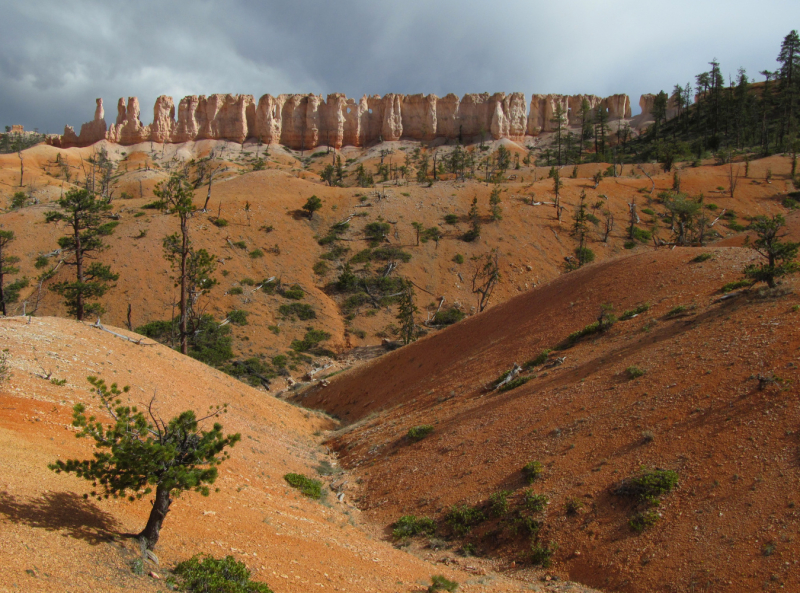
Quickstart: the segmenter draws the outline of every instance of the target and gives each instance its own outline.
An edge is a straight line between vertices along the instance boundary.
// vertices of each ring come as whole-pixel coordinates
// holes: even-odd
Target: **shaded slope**
[[[701,250],[689,249],[644,253],[584,268],[495,307],[448,330],[401,349],[361,369],[333,379],[330,386],[309,391],[302,402],[357,422],[331,441],[345,465],[363,479],[361,504],[372,520],[387,525],[406,512],[441,517],[450,504],[481,502],[502,488],[519,495],[525,483],[519,470],[530,460],[543,462],[544,476],[533,488],[551,498],[539,540],[558,542],[557,567],[563,576],[611,591],[684,591],[693,587],[750,592],[766,582],[789,589],[800,587],[793,562],[800,550],[792,535],[800,526],[796,505],[798,426],[797,382],[800,340],[796,295],[760,298],[753,294],[717,303],[719,286],[740,277],[739,270],[754,256],[750,250],[724,247],[703,249],[715,257],[700,264],[691,261]],[[515,363],[522,363],[595,320],[602,303],[613,303],[618,314],[646,301],[651,309],[563,352],[565,364],[542,372],[523,386],[507,393],[487,392],[484,387]],[[642,466],[669,468],[680,473],[679,489],[663,499],[660,522],[639,536],[626,524],[636,509],[627,499],[612,494],[622,480],[639,472]],[[527,541],[499,534],[490,527],[470,537],[477,549],[509,560],[528,561]],[[432,423],[434,434],[417,444],[404,437],[409,426]],[[584,503],[577,516],[567,516],[563,506],[571,497]],[[757,375],[781,378],[760,391]],[[635,365],[646,375],[631,381],[625,370]],[[687,308],[673,316],[666,315],[679,305]],[[524,577],[531,569],[510,568]]]

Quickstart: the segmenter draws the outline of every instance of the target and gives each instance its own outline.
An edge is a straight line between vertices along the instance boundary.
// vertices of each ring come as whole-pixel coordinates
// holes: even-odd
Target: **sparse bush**
[[[230,322],[236,325],[244,326],[248,324],[247,318],[249,314],[247,311],[239,309],[234,309],[228,313],[227,317]]]
[[[687,310],[687,306],[681,305],[675,307],[666,313],[665,317],[669,318],[677,316],[683,313]]]
[[[302,340],[293,340],[289,347],[296,352],[307,352],[317,347],[319,343],[330,338],[330,334],[324,331],[311,328],[309,328]]]
[[[633,239],[643,243],[646,243],[650,241],[652,237],[652,233],[634,226],[631,231]]]
[[[509,506],[508,497],[511,493],[510,491],[503,490],[490,494],[489,504],[492,514],[497,517],[504,517],[509,511]]]
[[[458,322],[464,319],[465,313],[456,307],[454,306],[447,309],[439,311],[435,314],[432,320],[434,325],[450,325]]]
[[[182,581],[178,585],[178,590],[190,593],[273,593],[267,584],[250,580],[250,572],[244,563],[235,560],[232,556],[228,556],[224,559],[216,559],[211,556],[195,556],[188,560],[177,564],[173,572]]]
[[[655,440],[655,434],[651,431],[647,430],[642,432],[642,436],[643,442],[647,444]]]
[[[464,263],[464,258],[462,254],[456,254],[453,258],[453,262],[460,265]]]
[[[630,519],[628,523],[631,528],[638,533],[641,533],[658,522],[660,518],[659,514],[654,510],[651,509],[637,513]]]
[[[565,511],[568,516],[573,516],[578,514],[583,505],[582,501],[578,499],[574,498],[568,498],[565,502]]]
[[[322,260],[318,260],[314,265],[312,269],[315,274],[319,276],[324,276],[328,270],[328,266],[326,262]]]
[[[228,293],[231,295],[242,295],[243,293],[243,288],[239,286],[234,286],[229,289]]]
[[[541,475],[543,471],[543,465],[538,461],[532,461],[524,465],[522,469],[522,473],[528,483],[532,483],[538,479]]]
[[[517,377],[499,388],[499,392],[506,392],[512,390],[521,386],[528,382],[532,377]]]
[[[394,528],[392,534],[394,539],[402,539],[419,535],[434,535],[436,528],[434,520],[428,517],[417,517],[413,515],[407,515],[402,517],[394,524]]]
[[[229,223],[226,219],[218,218],[216,218],[212,220],[212,222],[215,226],[220,227],[220,228],[227,227]]]
[[[409,428],[407,435],[406,435],[408,439],[415,442],[422,440],[428,436],[434,431],[434,427],[431,425],[420,425]]]
[[[526,509],[532,512],[542,512],[546,507],[549,501],[547,496],[543,494],[535,494],[531,488],[524,491],[523,498],[523,504]]]
[[[246,249],[247,247],[247,243],[244,241],[238,241],[231,243],[236,247],[242,249]]]
[[[691,260],[694,263],[701,263],[709,260],[713,258],[713,254],[708,252],[700,254]]]
[[[623,247],[626,249],[633,249],[638,244],[634,241],[632,240],[628,240],[624,242]]]
[[[35,260],[34,265],[36,269],[40,269],[47,266],[49,262],[48,258],[43,255],[39,255]]]
[[[250,258],[256,259],[259,258],[263,257],[264,255],[263,251],[257,248],[252,251],[248,254]]]
[[[248,277],[246,277],[240,280],[240,284],[248,286],[255,286],[255,281]]]
[[[620,320],[623,321],[628,320],[649,310],[650,306],[649,303],[645,303],[638,306],[631,310],[627,310],[621,315]]]
[[[445,520],[451,527],[457,536],[463,536],[469,533],[473,527],[484,521],[486,517],[478,508],[463,504],[465,505],[452,505],[445,515]]]
[[[546,568],[550,566],[552,557],[558,547],[556,543],[552,542],[547,546],[542,546],[538,541],[531,544],[531,563]]]
[[[550,349],[545,349],[538,355],[534,358],[526,362],[522,367],[527,370],[543,364],[548,360],[549,355],[551,351]]]
[[[677,473],[671,470],[654,469],[645,471],[639,475],[626,480],[620,485],[616,491],[617,495],[630,496],[636,498],[641,501],[651,503],[656,502],[659,497],[670,492],[678,483],[679,477]]]
[[[458,583],[450,580],[441,575],[433,575],[431,578],[432,584],[428,588],[428,593],[433,593],[444,590],[453,593],[458,587]]]
[[[304,298],[305,294],[301,287],[296,284],[283,292],[282,295],[285,298],[293,300],[300,300]]]
[[[299,490],[303,495],[316,500],[320,499],[322,496],[322,482],[305,476],[301,474],[293,473],[288,473],[283,477],[289,485],[294,488]]]
[[[744,279],[746,280],[741,280],[727,283],[721,287],[720,291],[726,294],[738,289],[752,286],[752,281]]]
[[[631,380],[638,378],[644,375],[645,371],[635,366],[630,366],[626,369],[627,377]]]
[[[293,303],[289,304],[284,304],[279,306],[279,314],[285,317],[296,317],[301,320],[308,320],[316,318],[316,313],[311,305],[304,303]]]
[[[454,225],[458,223],[459,219],[458,215],[454,214],[448,214],[444,216],[444,222],[448,224]]]

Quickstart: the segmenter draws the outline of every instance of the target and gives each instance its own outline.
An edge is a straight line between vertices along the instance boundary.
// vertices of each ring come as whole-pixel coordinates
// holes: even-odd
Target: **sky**
[[[151,122],[155,97],[166,94],[178,101],[185,95],[223,93],[265,94],[342,92],[353,98],[367,94],[505,92],[612,95],[627,92],[637,113],[639,96],[694,81],[694,76],[709,69],[708,62],[716,57],[726,78],[743,66],[751,78],[762,80],[759,70],[774,70],[782,39],[793,29],[800,29],[800,1],[794,0],[661,0],[571,1],[507,0],[187,0],[180,1],[0,0],[0,126],[18,124],[47,133],[62,133],[65,123],[76,128],[93,118],[96,97],[103,97],[106,122],[114,123],[118,98],[138,95],[145,125]]]

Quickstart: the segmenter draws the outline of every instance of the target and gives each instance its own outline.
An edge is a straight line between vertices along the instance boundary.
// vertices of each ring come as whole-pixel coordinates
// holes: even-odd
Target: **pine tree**
[[[751,243],[749,235],[745,241],[745,245],[751,247],[768,261],[762,265],[750,264],[744,270],[744,274],[754,282],[765,282],[771,288],[776,287],[776,278],[799,271],[800,265],[795,261],[800,247],[800,242],[781,241],[787,234],[780,231],[785,225],[785,218],[778,213],[770,219],[762,215],[757,217],[751,222],[750,229],[756,233],[757,239]]]
[[[566,123],[565,113],[562,105],[559,102],[556,106],[554,114],[550,121],[555,124],[555,136],[557,151],[557,164],[560,168],[562,164],[562,143],[565,121]]]
[[[500,205],[501,202],[500,191],[499,187],[495,186],[490,194],[489,201],[492,220],[497,221],[502,220],[502,209]]]
[[[785,139],[790,142],[794,139],[796,126],[795,117],[798,95],[798,86],[800,86],[800,38],[796,30],[792,30],[783,40],[777,60],[781,65],[779,72],[779,88],[781,104],[784,117],[781,126],[781,142]]]
[[[400,336],[404,344],[408,344],[416,339],[416,326],[414,316],[418,311],[414,303],[414,296],[413,285],[407,281],[405,287],[400,297],[397,319],[400,325]]]
[[[87,262],[106,248],[103,238],[113,233],[116,222],[103,222],[103,214],[112,208],[107,202],[98,199],[95,194],[85,189],[72,189],[57,202],[62,211],[50,211],[45,214],[46,222],[63,222],[70,234],[59,238],[58,242],[60,249],[71,253],[71,260],[64,263],[76,268],[75,282],[63,281],[55,284],[49,288],[64,297],[68,312],[80,321],[87,315],[92,314],[100,315],[104,310],[98,303],[89,303],[88,301],[102,297],[117,279],[120,275],[112,273],[110,267],[99,262]]]
[[[19,257],[8,254],[8,246],[15,238],[14,232],[9,230],[0,230],[0,312],[3,316],[7,316],[7,304],[12,304],[18,301],[20,291],[29,285],[27,278],[19,279],[7,285],[4,278],[8,275],[15,275],[19,273],[20,269],[14,265],[19,262]]]
[[[585,201],[586,197],[585,191],[581,191],[580,202],[573,216],[573,223],[572,234],[578,241],[578,246],[575,251],[577,263],[576,267],[580,267],[594,259],[594,253],[586,247],[586,243],[588,231],[588,215]]]
[[[202,430],[199,425],[205,420],[217,417],[226,410],[226,406],[213,408],[206,417],[197,419],[193,410],[186,411],[166,422],[153,412],[151,400],[148,410],[151,421],[135,407],[123,406],[119,398],[130,388],[119,389],[115,383],[108,387],[102,379],[88,377],[104,409],[115,421],[111,426],[105,426],[93,416],[87,417],[84,404],[76,404],[73,409],[73,426],[82,429],[75,436],[92,438],[96,449],[93,460],[59,460],[49,466],[53,471],[70,473],[101,486],[102,492],[93,491],[91,496],[116,498],[128,496],[131,501],[147,495],[155,488],[155,494],[148,522],[138,536],[151,551],[159,539],[162,525],[175,495],[187,490],[195,490],[206,497],[210,492],[209,485],[214,483],[218,475],[217,466],[229,457],[225,449],[233,446],[241,439],[240,434],[223,435],[221,424],[215,422],[210,431]]]

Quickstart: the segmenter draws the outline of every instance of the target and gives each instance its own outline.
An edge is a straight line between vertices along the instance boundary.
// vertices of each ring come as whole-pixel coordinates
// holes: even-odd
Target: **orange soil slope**
[[[754,258],[753,251],[730,246],[642,253],[585,267],[357,369],[332,379],[328,387],[313,387],[297,398],[307,407],[323,409],[353,424],[329,441],[362,482],[361,505],[370,519],[386,526],[405,513],[440,517],[451,504],[481,502],[500,489],[512,490],[516,502],[524,485],[520,470],[528,461],[543,462],[545,475],[533,488],[551,498],[540,539],[559,543],[555,567],[563,576],[610,591],[771,590],[800,590],[798,528],[798,452],[800,336],[797,294],[760,297],[753,293],[718,302],[720,285],[738,279],[743,265]],[[565,362],[507,393],[489,392],[484,387],[517,362],[521,364],[593,321],[604,303],[613,303],[617,315],[647,301],[651,310],[552,356],[566,356]],[[637,474],[642,466],[672,469],[680,474],[679,488],[662,500],[659,523],[639,536],[626,525],[634,510],[629,500],[611,494],[624,478]],[[524,563],[505,567],[519,576],[531,575],[526,542],[489,530],[478,530],[470,540],[481,552]],[[434,434],[414,444],[404,436],[411,426],[433,424]],[[584,503],[577,517],[566,516],[563,506],[570,497]],[[758,374],[779,377],[783,382],[758,390]],[[625,370],[635,365],[646,375],[631,381]],[[714,258],[698,264],[691,260],[703,251]],[[799,279],[791,277],[782,286],[796,290]],[[791,218],[794,237],[800,236],[797,216]],[[687,308],[675,316],[666,315],[678,305]]]
[[[319,444],[321,432],[332,426],[330,419],[283,403],[164,347],[137,345],[86,325],[60,318],[0,318],[0,347],[9,349],[11,378],[0,385],[0,536],[0,591],[164,591],[163,581],[131,573],[131,562],[137,558],[137,544],[121,535],[141,530],[150,506],[145,502],[83,500],[91,485],[74,477],[49,471],[46,465],[58,458],[91,456],[91,443],[75,438],[70,411],[75,402],[85,402],[91,411],[103,418],[89,392],[86,376],[90,374],[131,386],[130,400],[141,405],[155,395],[157,408],[166,419],[187,407],[200,411],[227,401],[231,409],[221,420],[226,432],[240,432],[243,438],[220,469],[219,491],[206,498],[187,492],[173,503],[156,549],[162,568],[148,566],[158,573],[195,553],[231,554],[251,567],[255,579],[268,582],[275,592],[419,590],[432,574],[440,573],[461,582],[464,591],[519,591],[519,586],[501,577],[482,577],[426,562],[370,538],[359,528],[359,511],[329,492],[326,505],[305,498],[287,486],[282,477],[287,471],[315,475],[313,466],[329,458]],[[52,379],[67,380],[62,387],[42,378],[50,374]]]
[[[273,147],[265,171],[252,171],[248,160],[259,147],[207,141],[182,145],[121,147],[101,142],[116,165],[113,208],[120,221],[101,259],[121,275],[119,282],[101,301],[107,311],[102,320],[117,326],[125,325],[128,304],[132,304],[134,328],[151,320],[170,318],[176,293],[161,247],[163,236],[177,231],[175,219],[141,207],[153,200],[153,187],[189,159],[215,154],[215,164],[229,169],[215,178],[208,214],[198,213],[192,221],[192,240],[218,257],[217,285],[202,302],[205,310],[221,320],[233,308],[250,312],[249,326],[233,328],[235,352],[244,356],[281,354],[312,325],[333,335],[327,346],[336,349],[379,343],[388,325],[395,322],[393,309],[360,306],[352,320],[346,319],[327,286],[337,278],[336,262],[328,262],[329,271],[320,277],[311,270],[326,249],[318,245],[315,237],[324,236],[332,225],[356,213],[342,244],[350,249],[347,258],[367,247],[362,228],[380,217],[392,224],[389,242],[413,255],[396,272],[416,282],[419,307],[433,306],[444,296],[446,306],[457,302],[467,313],[476,305],[470,282],[474,264],[470,260],[498,247],[503,281],[493,296],[495,304],[560,275],[563,258],[573,253],[576,241],[569,235],[570,217],[581,191],[586,191],[589,205],[601,204],[615,215],[617,223],[608,243],[599,242],[603,229],[592,226],[590,245],[600,261],[624,253],[628,204],[634,198],[642,209],[651,183],[638,169],[626,164],[621,177],[604,179],[596,190],[588,178],[605,164],[580,165],[577,179],[567,179],[572,167],[563,168],[563,202],[568,208],[562,225],[554,219],[552,206],[528,206],[531,196],[543,201],[552,200],[552,183],[545,167],[515,169],[516,180],[501,183],[503,220],[492,223],[487,214],[490,185],[473,180],[458,182],[452,179],[432,184],[386,185],[384,189],[328,188],[315,173],[331,159],[323,156],[304,161],[297,154]],[[21,257],[22,274],[34,279],[41,271],[32,267],[36,256],[53,251],[64,228],[44,223],[44,214],[65,190],[84,180],[88,159],[97,147],[63,150],[41,145],[25,151],[24,191],[32,191],[40,204],[0,214],[0,227],[14,230],[19,237],[10,250]],[[706,166],[682,170],[682,188],[692,194],[703,193],[721,208],[734,208],[740,216],[785,211],[774,197],[785,190],[789,158],[773,157],[751,162],[749,179],[741,180],[735,200],[715,188],[727,186],[725,167]],[[277,308],[287,300],[258,291],[241,281],[248,279],[258,282],[271,276],[302,285],[319,318],[311,323],[283,319]],[[343,156],[350,157],[348,184],[357,165],[364,162],[370,170],[378,161],[378,148],[394,148],[396,160],[419,143],[389,143],[363,151],[346,151]],[[59,296],[33,285],[24,294],[29,311],[39,299],[37,315],[65,315]],[[0,156],[0,202],[7,202],[19,183],[19,158],[14,154]],[[457,238],[470,227],[465,217],[474,196],[484,217],[481,239],[468,244]],[[417,246],[412,221],[430,227],[439,224],[447,236],[437,246],[433,241]],[[319,195],[324,205],[311,221],[295,214],[311,194]],[[657,191],[672,187],[672,176],[645,165],[654,176]],[[229,226],[220,229],[211,223],[220,209]],[[63,266],[50,283],[67,279],[71,269]],[[196,191],[195,203],[202,206],[207,190],[204,185]],[[445,214],[457,214],[461,219],[455,226],[443,223]],[[67,182],[59,162],[70,164],[71,178]],[[775,174],[772,185],[762,181],[768,168]],[[259,248],[266,256],[254,259],[247,254]],[[731,231],[721,223],[714,227],[727,236]],[[452,261],[456,253],[465,257],[462,265]],[[123,191],[134,198],[118,199]],[[266,327],[280,328],[277,336]],[[230,294],[241,287],[243,295]],[[377,199],[379,189],[387,198]],[[245,249],[232,245],[243,241]]]

